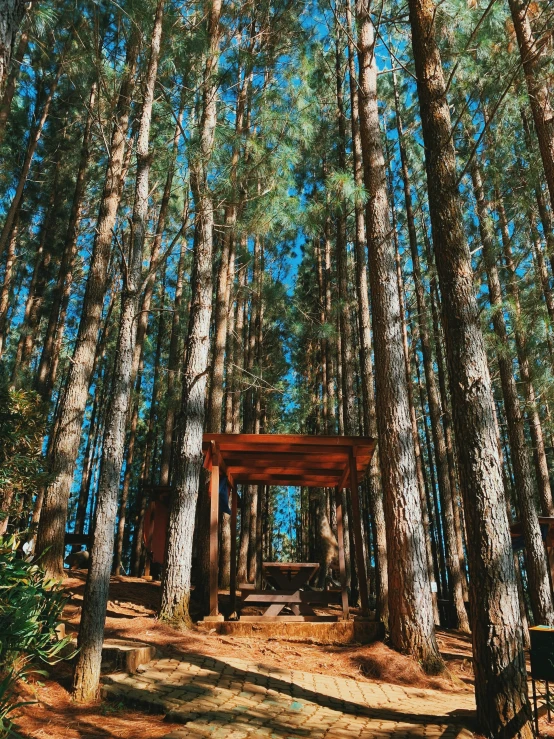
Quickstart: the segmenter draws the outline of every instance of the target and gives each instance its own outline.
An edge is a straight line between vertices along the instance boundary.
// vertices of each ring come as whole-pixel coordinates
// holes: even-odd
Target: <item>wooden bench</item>
[[[273,563],[263,562],[262,567],[262,573],[265,580],[273,589],[257,589],[252,585],[241,586],[241,604],[246,605],[252,605],[259,604],[268,606],[261,617],[255,617],[241,616],[241,620],[271,619],[286,618],[290,620],[292,616],[281,616],[282,610],[288,606],[296,620],[313,620],[318,618],[313,609],[315,605],[326,606],[332,603],[340,603],[341,597],[341,591],[324,591],[304,589],[319,569],[319,563]]]

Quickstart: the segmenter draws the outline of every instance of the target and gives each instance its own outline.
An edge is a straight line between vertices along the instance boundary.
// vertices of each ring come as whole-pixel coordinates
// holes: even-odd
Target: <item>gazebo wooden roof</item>
[[[361,480],[365,475],[373,454],[375,443],[372,438],[364,437],[250,434],[203,434],[203,449],[205,456],[205,466],[210,470],[212,444],[219,454],[219,464],[231,484],[256,484],[316,487],[350,487],[351,458],[355,459],[357,479]]]
[[[226,475],[233,492],[231,506],[231,598],[233,602],[236,590],[236,547],[237,501],[236,488],[238,484],[297,486],[331,488],[336,489],[336,501],[339,556],[344,617],[348,616],[348,599],[346,587],[342,501],[341,490],[350,488],[353,517],[352,524],[355,542],[355,555],[359,572],[365,573],[365,566],[362,541],[362,521],[358,490],[359,481],[365,476],[375,448],[375,440],[366,437],[248,434],[204,434],[203,441],[204,467],[211,472],[210,485],[210,619],[219,619],[218,608],[218,553],[219,479],[220,471]],[[358,581],[363,613],[367,612],[369,607],[365,574]]]

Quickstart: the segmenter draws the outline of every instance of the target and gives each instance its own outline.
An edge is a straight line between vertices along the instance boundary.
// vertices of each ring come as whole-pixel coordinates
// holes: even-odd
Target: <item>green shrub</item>
[[[0,373],[0,532],[2,532],[2,521],[15,515],[25,520],[30,510],[33,498],[46,480],[43,464],[44,460],[42,450],[46,420],[43,402],[35,391],[27,390],[15,390],[9,388],[4,377]]]
[[[32,665],[39,661],[50,665],[59,660],[70,639],[59,640],[55,631],[66,599],[59,583],[46,579],[39,565],[22,559],[18,554],[18,539],[13,536],[8,538],[0,538],[0,738],[8,736],[11,727],[10,714],[23,704],[17,700],[16,683],[31,672],[39,672]]]

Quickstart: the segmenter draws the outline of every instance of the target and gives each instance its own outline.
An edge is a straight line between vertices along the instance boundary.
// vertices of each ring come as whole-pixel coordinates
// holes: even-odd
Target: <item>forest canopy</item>
[[[75,696],[84,701],[97,693],[110,572],[142,575],[148,559],[143,526],[153,487],[172,489],[159,619],[187,626],[194,608],[207,615],[210,528],[201,438],[204,432],[370,436],[378,449],[360,488],[364,567],[356,562],[351,499],[343,490],[346,572],[350,605],[358,605],[361,580],[367,581],[372,609],[385,624],[394,647],[415,656],[429,673],[444,669],[434,633],[438,623],[475,634],[477,715],[486,736],[497,736],[518,716],[520,736],[531,736],[523,652],[530,624],[554,625],[552,588],[539,517],[553,517],[554,381],[554,207],[553,8],[546,0],[345,1],[220,0],[10,1],[0,11],[0,535],[14,534],[50,577],[62,578],[65,558],[79,549],[66,546],[66,534],[90,538],[90,559],[74,683]],[[337,500],[331,490],[245,485],[241,489],[238,581],[259,583],[261,559],[321,562],[321,587],[332,574],[337,542]],[[224,516],[219,533],[220,586],[229,589],[231,532]],[[513,555],[509,526],[521,522],[523,546]]]

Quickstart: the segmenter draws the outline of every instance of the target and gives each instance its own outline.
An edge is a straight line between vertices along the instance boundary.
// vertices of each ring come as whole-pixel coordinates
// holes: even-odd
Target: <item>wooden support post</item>
[[[349,613],[348,594],[346,580],[346,568],[344,546],[343,512],[342,507],[342,500],[341,489],[336,487],[336,507],[337,529],[337,533],[339,556],[339,567],[342,597],[342,606],[344,619],[348,618]]]
[[[218,616],[218,525],[219,503],[219,456],[212,441],[212,464],[210,484],[210,532],[209,553],[210,559],[209,582],[209,605],[211,617]]]
[[[262,544],[262,503],[264,492],[264,485],[258,485],[257,506],[256,529],[256,537],[255,535],[256,547],[255,555],[256,563],[256,575],[255,580],[256,588],[261,589],[262,585],[262,563],[263,559]]]
[[[353,527],[355,543],[355,552],[358,575],[358,582],[362,612],[362,615],[367,616],[369,613],[369,602],[362,533],[362,517],[359,496],[357,467],[355,458],[352,451],[349,456],[350,460],[350,486],[353,520],[351,524]]]
[[[231,518],[230,526],[231,532],[230,559],[230,592],[231,614],[236,614],[237,564],[237,521],[238,499],[238,494],[236,486],[232,486]]]

